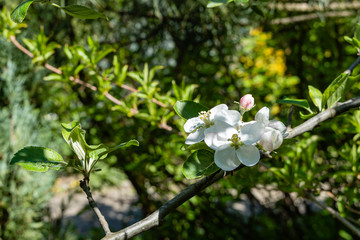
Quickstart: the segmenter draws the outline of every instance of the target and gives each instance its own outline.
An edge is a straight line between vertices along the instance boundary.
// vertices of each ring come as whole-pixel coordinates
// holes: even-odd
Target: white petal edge
[[[190,145],[200,142],[204,139],[205,135],[204,136],[204,131],[205,129],[203,128],[202,128],[198,129],[198,130],[194,132],[189,134],[185,142],[185,144]]]
[[[214,157],[215,161],[215,164],[220,168],[225,171],[231,171],[237,168],[241,163],[238,158],[235,152],[235,149],[228,144],[227,145],[223,145],[220,149],[216,150]]]
[[[219,105],[218,105],[214,107],[211,109],[210,110],[210,115],[209,119],[212,120],[213,120],[215,115],[219,112],[223,110],[228,110],[228,106],[225,104],[221,104]]]
[[[194,117],[189,119],[185,122],[184,127],[185,132],[189,133],[192,132],[198,128],[204,125],[205,125],[204,121],[202,120],[198,117]]]
[[[260,152],[255,146],[249,145],[244,145],[240,147],[236,150],[236,154],[241,163],[249,167],[252,166],[253,166],[259,162],[260,158]]]
[[[270,120],[269,125],[268,123],[268,127],[274,128],[275,129],[279,131],[283,134],[284,134],[286,130],[286,126],[281,121],[275,120]]]
[[[259,122],[265,125],[266,126],[268,125],[269,121],[269,108],[265,107],[261,108],[256,114],[255,117],[255,121]]]

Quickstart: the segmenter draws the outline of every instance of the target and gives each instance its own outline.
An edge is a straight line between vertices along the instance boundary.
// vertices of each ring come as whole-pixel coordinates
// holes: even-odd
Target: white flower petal
[[[255,121],[259,122],[265,125],[266,126],[268,125],[269,121],[269,108],[265,107],[261,108],[256,114],[255,117]]]
[[[198,128],[204,125],[205,125],[204,121],[202,120],[198,117],[196,117],[188,119],[184,125],[184,128],[185,132],[189,133],[192,132]]]
[[[221,104],[219,105],[218,105],[214,107],[211,109],[210,110],[210,114],[209,119],[212,120],[213,120],[215,115],[219,112],[223,110],[228,110],[228,106],[225,104]]]
[[[205,136],[204,141],[209,147],[215,150],[219,148],[221,146],[228,143],[228,139],[232,137],[233,134],[237,134],[237,129],[232,126],[223,122],[216,122],[215,124],[208,128],[204,130]]]
[[[215,164],[220,168],[225,171],[231,171],[237,168],[241,163],[238,158],[235,152],[235,149],[228,144],[227,145],[223,145],[220,149],[216,150],[214,158],[215,160]]]
[[[252,166],[258,163],[260,159],[260,153],[258,149],[254,146],[252,145],[244,145],[240,147],[236,150],[236,154],[241,163],[247,166]]]
[[[255,143],[260,140],[264,132],[264,126],[262,123],[254,121],[250,121],[252,122],[247,122],[243,124],[243,125],[240,129],[240,133],[239,135],[241,139],[242,142],[246,145],[250,145]]]
[[[276,120],[270,120],[269,125],[268,123],[268,127],[270,127],[279,131],[283,134],[284,134],[286,130],[286,126],[280,121]]]
[[[204,133],[205,128],[199,128],[198,130],[194,132],[189,134],[185,142],[185,144],[190,145],[197,143],[203,140],[205,136]]]
[[[214,115],[214,120],[215,122],[220,121],[227,123],[230,125],[234,126],[238,124],[241,118],[241,116],[239,112],[235,110],[223,110],[218,112],[217,112],[215,116]]]

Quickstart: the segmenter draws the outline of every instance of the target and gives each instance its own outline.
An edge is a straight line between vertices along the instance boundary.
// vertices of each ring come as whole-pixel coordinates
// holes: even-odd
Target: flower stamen
[[[199,118],[204,122],[206,127],[208,127],[214,124],[210,119],[210,116],[211,112],[209,111],[202,111],[200,112],[199,113]]]
[[[230,144],[233,148],[234,146],[236,150],[237,149],[241,146],[245,144],[241,141],[241,139],[237,134],[233,134],[231,138],[228,139],[226,139],[232,143]]]

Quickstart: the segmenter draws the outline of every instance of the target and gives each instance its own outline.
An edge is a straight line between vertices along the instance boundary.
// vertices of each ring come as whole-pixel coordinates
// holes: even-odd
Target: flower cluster
[[[260,152],[259,148],[264,151],[270,152],[278,148],[282,144],[284,135],[286,128],[282,122],[275,120],[269,120],[269,109],[265,106],[257,112],[254,121],[246,122],[242,122],[242,117],[246,111],[251,110],[254,106],[254,99],[249,93],[240,99],[240,112],[235,110],[229,110],[227,105],[223,104],[218,105],[208,111],[204,111],[200,112],[198,117],[188,119],[184,126],[184,130],[189,134],[185,142],[189,145],[204,141],[206,145],[215,151],[215,164],[220,168],[226,171],[232,171],[241,164],[248,166],[252,166],[258,163],[260,156]]]

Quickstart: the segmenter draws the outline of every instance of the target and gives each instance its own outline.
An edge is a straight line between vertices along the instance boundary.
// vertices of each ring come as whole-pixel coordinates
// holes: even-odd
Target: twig
[[[353,70],[360,62],[360,55],[355,62],[343,73],[346,73],[351,74]]]
[[[21,45],[16,39],[14,35],[11,35],[10,38],[11,42],[20,50],[24,53],[31,58],[35,57],[34,56],[31,52]]]
[[[150,215],[142,220],[124,229],[106,236],[101,240],[121,240],[128,239],[140,233],[148,230],[161,224],[165,216],[191,198],[196,195],[204,189],[222,178],[227,174],[223,171],[218,171],[213,174],[208,176],[189,186],[185,189],[179,194]],[[237,169],[237,170],[242,168],[243,166]]]
[[[310,131],[316,126],[320,123],[324,121],[334,117],[352,108],[360,106],[360,97],[356,97],[356,98],[351,99],[343,103],[339,103],[334,107],[328,109],[316,115],[300,125],[294,128],[288,132],[289,134],[286,138],[290,139],[302,134],[305,132]]]
[[[332,215],[336,218],[351,230],[359,237],[360,237],[360,230],[356,228],[353,224],[344,218],[336,211],[330,207],[323,203],[319,201],[310,193],[309,195],[308,193],[308,198],[315,203],[320,207],[325,210],[326,210]]]
[[[31,58],[34,58],[34,55],[28,50],[24,47],[16,40],[15,36],[11,35],[10,38],[11,42],[20,50],[24,53]],[[73,82],[77,84],[82,85],[91,90],[95,92],[99,90],[95,86],[90,84],[83,81],[78,78],[73,77],[75,76],[70,76],[69,79]],[[107,92],[103,94],[106,98],[117,105],[122,105],[123,103],[118,99],[111,95],[111,94]],[[44,67],[47,69],[59,75],[63,74],[61,70],[45,62]],[[128,90],[132,92],[138,92],[138,90],[132,87],[128,86],[124,84],[121,84],[120,87],[124,89]],[[151,101],[156,104],[160,106],[160,107],[167,108],[168,106],[152,97]],[[166,128],[163,129],[167,130]]]
[[[104,231],[106,236],[110,234],[111,234],[111,232],[108,223],[105,218],[102,214],[95,201],[92,196],[89,185],[89,179],[87,178],[83,178],[85,179],[80,181],[80,186],[83,190],[86,193],[89,204],[95,213]]]
[[[10,38],[11,42],[21,51],[31,58],[35,57],[34,56],[31,52],[24,47],[16,40],[15,36],[11,35]],[[69,77],[69,79],[75,83],[86,87],[93,91],[98,91],[97,87],[94,86],[79,79],[74,77],[74,76]],[[45,62],[44,67],[47,69],[57,74],[61,75],[63,74],[61,70]],[[122,105],[122,103],[121,101],[110,94],[109,93],[105,93],[104,96],[109,100],[117,105]]]
[[[276,25],[281,24],[285,24],[283,25],[290,24],[305,21],[309,21],[309,20],[321,18],[319,17],[322,16],[326,18],[335,17],[347,17],[351,16],[356,15],[356,11],[334,11],[332,12],[328,12],[322,13],[320,16],[318,13],[314,13],[302,15],[299,15],[291,17],[287,17],[275,19],[270,21],[270,24]]]
[[[276,9],[280,11],[292,12],[312,12],[317,11],[338,10],[336,11],[345,9],[356,10],[360,8],[360,2],[336,2],[334,1],[325,6],[321,4],[313,4],[302,2],[297,3],[293,2],[286,3],[282,2],[270,2],[270,3],[266,5],[271,9]]]

